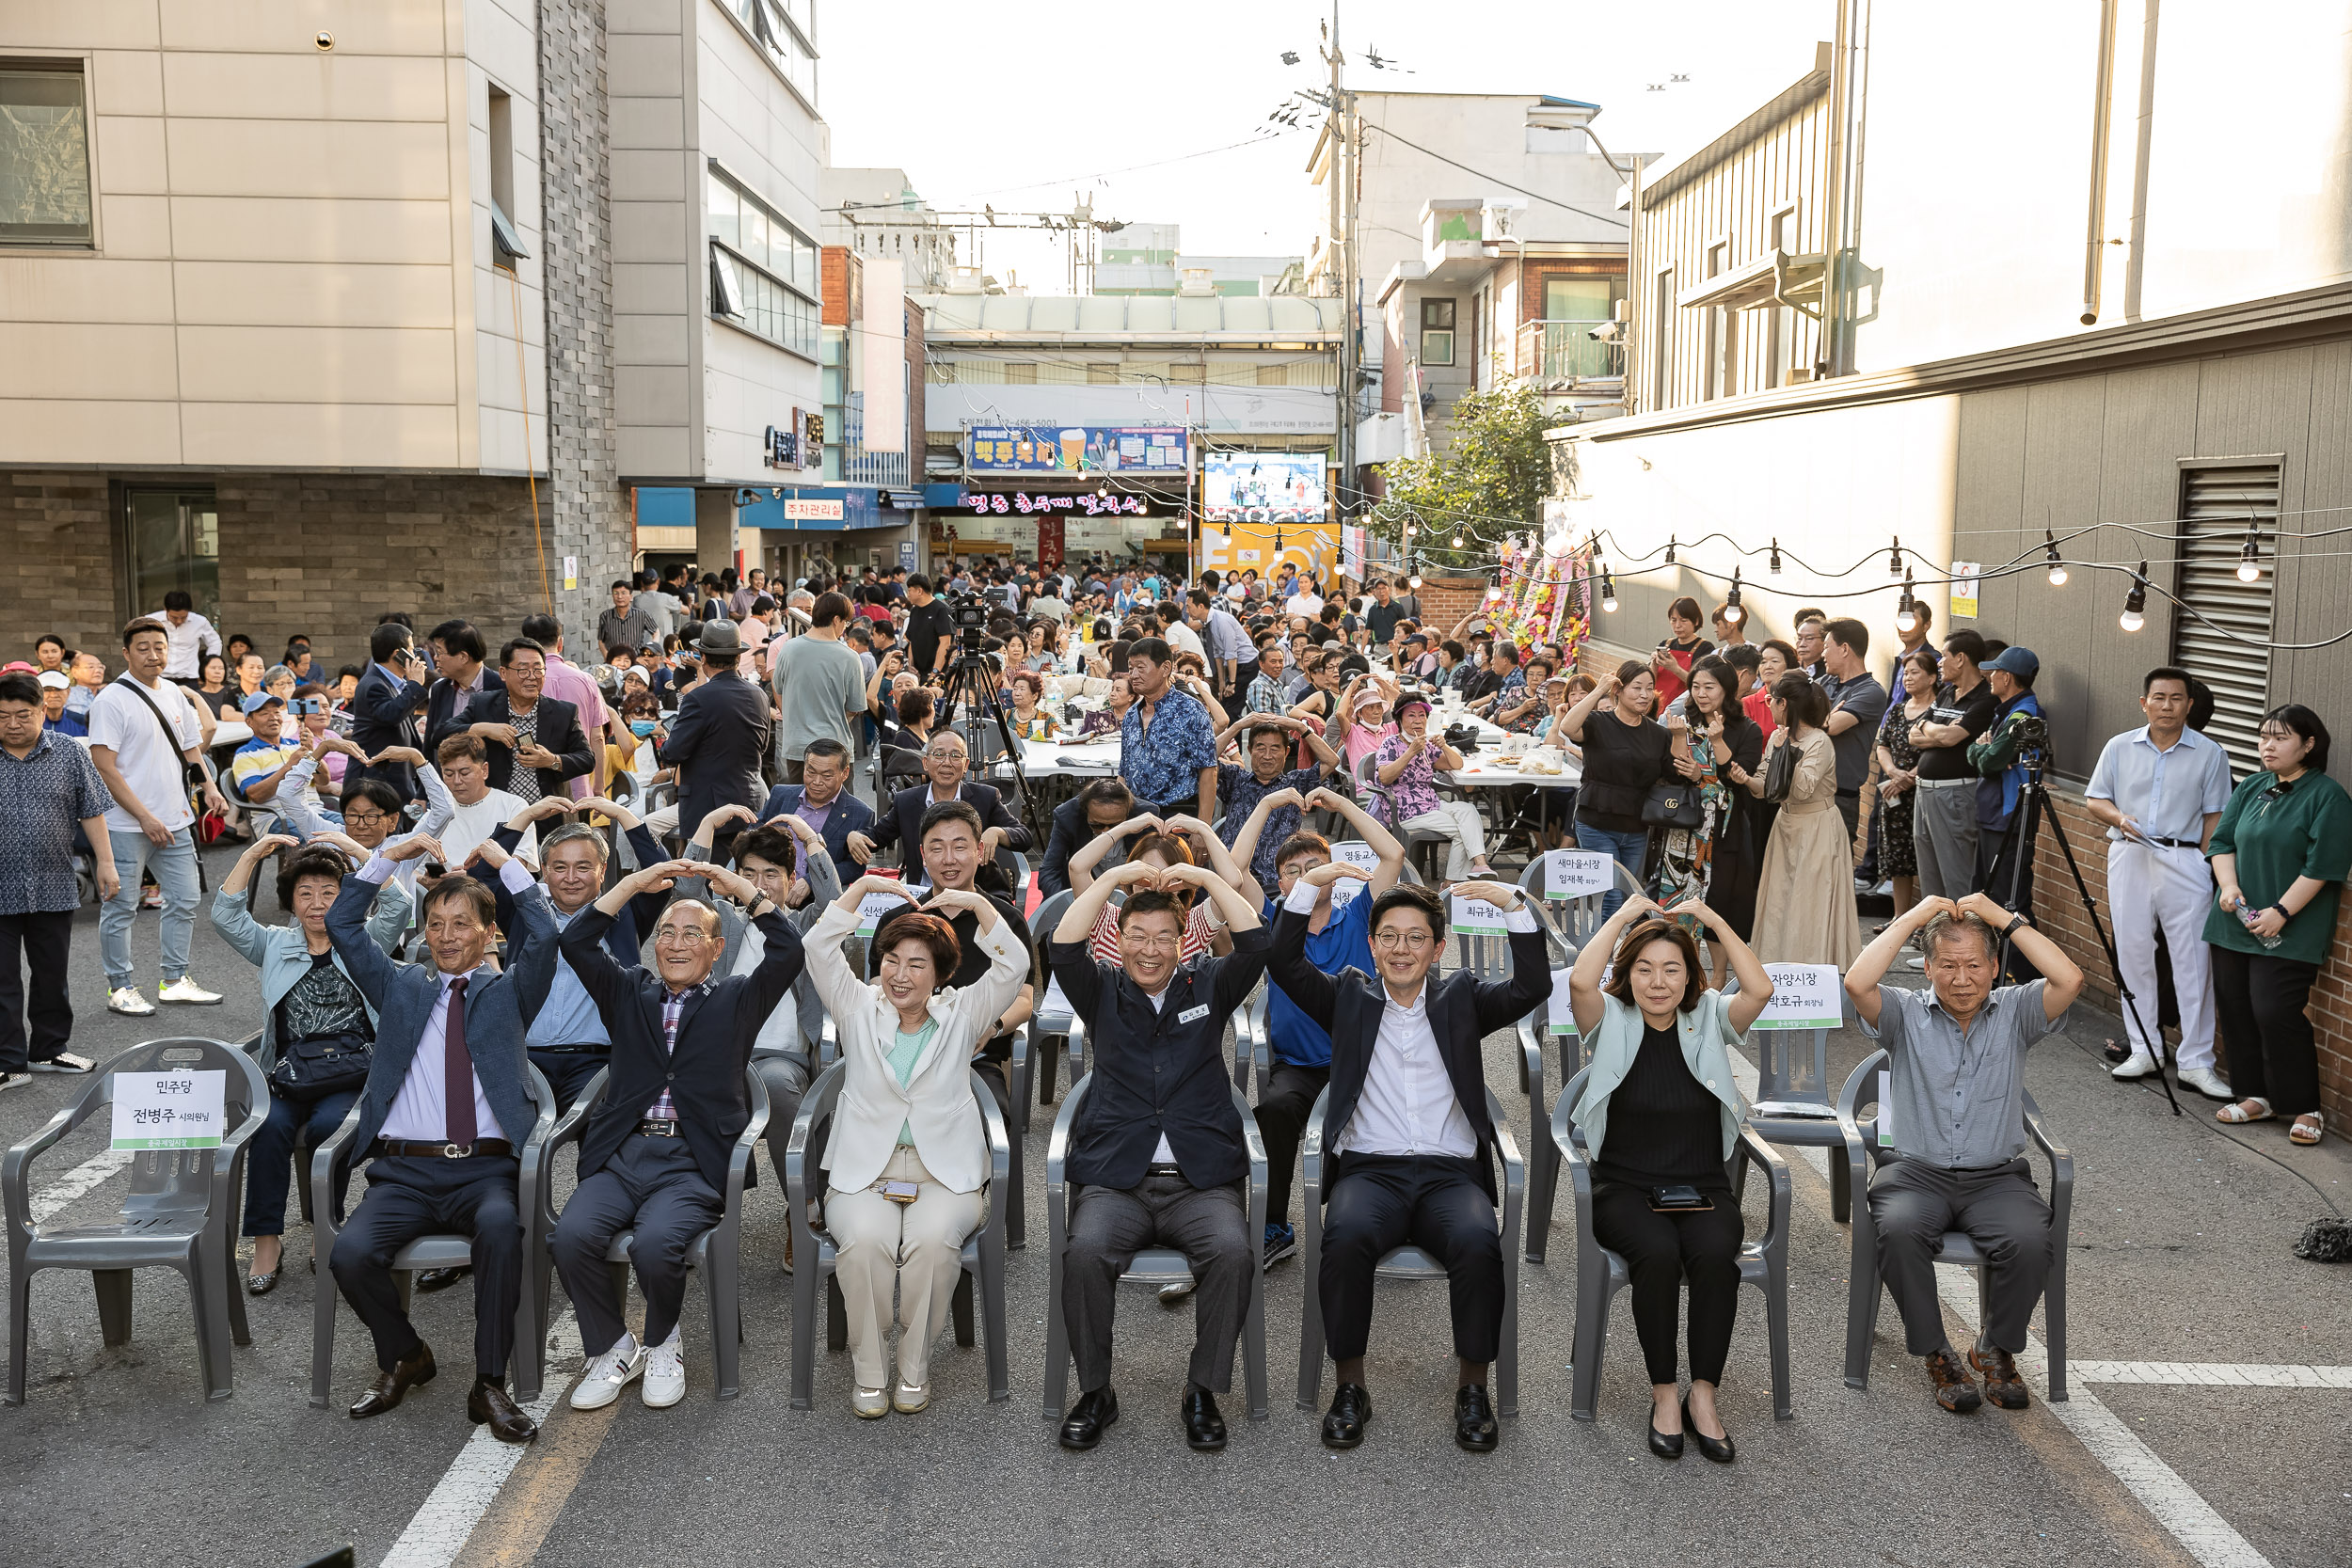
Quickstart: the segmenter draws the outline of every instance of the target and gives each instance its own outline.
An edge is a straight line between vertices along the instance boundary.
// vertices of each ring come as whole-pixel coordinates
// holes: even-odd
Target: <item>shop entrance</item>
[[[129,615],[160,613],[167,594],[176,590],[189,593],[194,610],[218,625],[220,594],[217,502],[211,488],[135,488],[124,491],[121,531]]]

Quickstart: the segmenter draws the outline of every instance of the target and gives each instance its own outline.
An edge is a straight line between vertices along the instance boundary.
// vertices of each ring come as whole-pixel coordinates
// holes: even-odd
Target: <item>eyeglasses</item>
[[[1374,945],[1387,951],[1404,950],[1418,951],[1432,945],[1435,937],[1426,930],[1401,931],[1392,929],[1376,932],[1372,939]]]
[[[691,947],[701,945],[710,940],[708,933],[703,929],[686,928],[664,928],[657,932],[654,940],[658,945],[663,943]]]
[[[344,827],[365,829],[379,825],[389,820],[388,816],[380,812],[358,813],[346,811],[343,815]]]
[[[1179,950],[1183,940],[1180,936],[1121,936],[1121,946],[1131,945],[1141,951],[1151,953],[1161,953]]]

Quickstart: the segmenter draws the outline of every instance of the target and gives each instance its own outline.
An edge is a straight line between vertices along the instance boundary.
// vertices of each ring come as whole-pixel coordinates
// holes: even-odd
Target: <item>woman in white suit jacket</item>
[[[983,1123],[973,1096],[969,1063],[990,1026],[1016,998],[1030,971],[1026,948],[989,898],[966,891],[936,890],[912,912],[888,917],[877,980],[869,985],[853,976],[841,949],[867,893],[886,890],[914,902],[915,891],[892,879],[866,876],[850,886],[807,933],[807,970],[836,1026],[845,1074],[828,1145],[826,1220],[837,1248],[836,1276],[844,1295],[855,1376],[852,1408],[863,1418],[919,1411],[929,1403],[929,1353],[946,1323],[961,1270],[961,1246],[983,1216],[989,1164]],[[949,920],[969,911],[992,965],[977,982],[942,990],[961,961],[961,947]],[[886,1324],[896,1287],[898,1385],[891,1391]]]

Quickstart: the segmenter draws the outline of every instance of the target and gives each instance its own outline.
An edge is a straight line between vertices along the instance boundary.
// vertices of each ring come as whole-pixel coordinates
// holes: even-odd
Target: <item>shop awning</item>
[[[1828,260],[1823,252],[1792,256],[1777,247],[1744,265],[1708,278],[1677,294],[1677,304],[1684,308],[1746,309],[1787,304],[1818,317]]]

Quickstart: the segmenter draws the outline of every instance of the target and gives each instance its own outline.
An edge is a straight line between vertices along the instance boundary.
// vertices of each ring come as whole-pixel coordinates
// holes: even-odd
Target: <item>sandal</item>
[[[2250,1097],[2245,1101],[2223,1106],[2215,1113],[2217,1121],[2231,1124],[2243,1124],[2273,1118],[2275,1114],[2266,1099]],[[2249,1107],[2257,1108],[2249,1112]]]
[[[2315,1146],[2321,1142],[2325,1132],[2322,1113],[2312,1112],[2300,1115],[2290,1129],[2288,1135],[2292,1143],[2303,1146]]]

